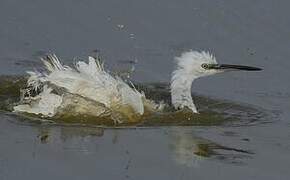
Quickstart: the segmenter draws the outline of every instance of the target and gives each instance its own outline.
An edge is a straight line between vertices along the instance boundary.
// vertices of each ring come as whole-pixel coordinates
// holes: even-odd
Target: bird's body
[[[104,70],[102,63],[97,58],[89,57],[89,63],[81,61],[77,62],[74,69],[68,66],[63,66],[55,55],[49,55],[46,59],[42,59],[47,71],[42,73],[38,72],[27,72],[31,75],[27,83],[27,88],[20,104],[14,107],[14,111],[19,112],[24,112],[42,115],[48,117],[53,117],[62,110],[74,109],[74,113],[92,114],[96,116],[106,116],[110,115],[112,119],[118,121],[121,119],[126,119],[126,121],[138,121],[138,117],[143,115],[147,112],[162,111],[164,104],[158,104],[146,98],[144,93],[138,91],[131,82],[129,85],[120,78],[113,76]],[[197,78],[223,72],[228,69],[231,70],[237,69],[242,70],[261,70],[258,68],[243,66],[217,64],[215,57],[206,52],[189,51],[184,53],[180,57],[176,57],[177,67],[172,75],[171,84],[171,97],[173,106],[177,109],[189,108],[194,113],[198,113],[197,109],[193,101],[191,94],[191,90],[192,82]],[[37,95],[32,96],[33,92]]]
[[[132,85],[130,86],[118,77],[114,77],[104,70],[104,68],[100,61],[90,56],[88,64],[82,61],[77,62],[75,68],[72,68],[67,66],[63,66],[55,55],[49,55],[46,60],[43,59],[47,71],[46,73],[32,72],[27,72],[31,75],[27,82],[28,88],[25,93],[31,94],[30,91],[37,91],[41,89],[40,93],[33,97],[29,95],[23,98],[30,103],[21,104],[14,107],[14,111],[21,112],[25,112],[47,116],[51,117],[55,115],[62,106],[68,103],[62,103],[69,101],[65,98],[64,93],[59,93],[53,92],[59,89],[63,92],[83,97],[85,99],[97,102],[100,106],[104,106],[108,111],[112,111],[113,115],[117,113],[122,116],[127,116],[132,122],[134,117],[143,115],[145,108],[152,110],[160,107],[152,101],[146,99],[144,94],[140,92]],[[84,106],[88,105],[83,103],[78,105],[80,109]]]

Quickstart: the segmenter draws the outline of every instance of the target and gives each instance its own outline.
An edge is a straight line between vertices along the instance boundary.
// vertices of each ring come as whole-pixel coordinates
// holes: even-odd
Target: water
[[[135,86],[140,92],[144,92],[147,98],[156,102],[162,102],[165,106],[162,112],[152,112],[150,111],[146,112],[141,116],[135,116],[134,121],[122,118],[118,124],[111,116],[109,111],[100,116],[99,113],[93,113],[93,111],[99,111],[100,105],[81,96],[63,92],[63,99],[67,98],[70,105],[67,107],[59,108],[57,113],[52,117],[47,117],[40,115],[25,113],[19,113],[13,112],[14,107],[21,102],[20,91],[26,87],[27,76],[0,76],[0,92],[1,98],[0,109],[2,113],[14,117],[18,121],[30,123],[61,125],[67,124],[68,125],[94,126],[106,128],[116,128],[147,127],[174,126],[215,126],[219,125],[228,126],[250,126],[256,124],[270,123],[279,117],[279,112],[264,109],[246,104],[239,104],[230,101],[215,99],[198,95],[193,96],[199,110],[199,114],[195,114],[189,109],[175,110],[170,104],[171,98],[169,86],[168,84],[155,83],[153,84],[146,83],[142,84],[136,84]],[[76,111],[75,109],[82,105],[87,107],[81,111]]]
[[[224,63],[252,65],[262,67],[264,71],[257,73],[229,73],[201,79],[196,81],[193,86],[193,91],[198,97],[223,103],[227,102],[243,107],[239,112],[248,112],[248,108],[266,115],[266,122],[262,115],[250,125],[241,123],[233,125],[225,123],[208,126],[148,126],[140,128],[104,129],[97,127],[62,124],[58,125],[33,123],[1,111],[0,152],[0,179],[49,179],[53,177],[67,179],[211,179],[287,179],[289,175],[290,126],[289,119],[290,100],[288,79],[289,75],[290,42],[288,37],[290,24],[287,19],[289,2],[285,1],[274,2],[269,0],[262,1],[206,1],[202,0],[186,1],[124,1],[116,2],[111,0],[101,1],[37,1],[30,0],[23,2],[12,0],[2,0],[0,4],[0,71],[2,75],[23,75],[26,69],[40,68],[41,64],[37,57],[48,52],[54,52],[69,64],[74,57],[84,57],[98,48],[111,70],[127,69],[129,65],[123,63],[137,59],[136,70],[132,77],[134,81],[142,84],[149,83],[168,84],[173,66],[172,57],[187,49],[203,49],[212,51],[217,57],[218,61]],[[245,121],[254,117],[243,113]]]

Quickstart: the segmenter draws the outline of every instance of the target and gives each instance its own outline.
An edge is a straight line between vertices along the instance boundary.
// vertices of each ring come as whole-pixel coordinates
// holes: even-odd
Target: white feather
[[[70,94],[77,95],[101,104],[106,108],[113,112],[116,112],[114,116],[119,113],[129,113],[128,117],[134,117],[131,112],[132,109],[134,114],[144,115],[144,108],[151,110],[162,110],[164,105],[159,105],[145,98],[144,94],[137,91],[133,84],[130,86],[119,77],[115,77],[106,72],[102,63],[93,57],[89,57],[88,63],[81,61],[77,62],[74,69],[68,66],[63,66],[55,55],[50,55],[43,59],[42,60],[48,72],[47,73],[29,72],[30,76],[28,83],[29,88],[28,91],[30,94],[30,90],[40,91],[43,86],[41,93],[34,97],[28,97],[28,100],[33,100],[37,99],[37,103],[29,104],[19,105],[14,108],[15,111],[28,112],[48,116],[52,116],[57,112],[56,110],[61,104],[63,100],[62,96],[52,93],[52,88],[57,87],[63,89]],[[171,82],[171,97],[173,106],[177,109],[187,107],[195,113],[198,112],[191,95],[191,86],[193,81],[197,78],[217,73],[217,70],[206,70],[200,66],[204,63],[211,64],[217,64],[215,57],[207,52],[190,51],[182,53],[180,57],[175,58],[177,65],[177,69],[173,72]],[[102,112],[95,114],[103,114],[103,109]]]
[[[75,69],[71,68],[67,66],[63,66],[55,55],[49,55],[46,60],[42,59],[45,66],[49,73],[48,74],[35,72],[27,72],[31,75],[28,81],[28,85],[33,87],[36,91],[41,84],[51,84],[60,88],[64,88],[68,92],[72,94],[76,94],[95,101],[99,103],[104,104],[107,108],[111,109],[117,107],[124,106],[128,106],[132,108],[136,113],[142,115],[144,112],[144,107],[142,99],[143,95],[134,88],[132,88],[121,79],[116,77],[112,76],[104,70],[103,65],[99,61],[92,57],[89,57],[89,62],[88,64],[82,61],[77,62]],[[15,108],[16,112],[20,108]]]

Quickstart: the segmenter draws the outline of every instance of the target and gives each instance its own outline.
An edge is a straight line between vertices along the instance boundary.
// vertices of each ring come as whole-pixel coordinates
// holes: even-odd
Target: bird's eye
[[[209,65],[205,63],[200,66],[205,69],[209,69]]]

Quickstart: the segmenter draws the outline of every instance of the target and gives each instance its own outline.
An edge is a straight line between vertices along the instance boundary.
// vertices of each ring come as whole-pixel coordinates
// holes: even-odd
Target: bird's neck
[[[197,111],[196,107],[193,102],[193,100],[191,94],[191,89],[192,83],[197,77],[191,74],[184,71],[182,70],[184,69],[179,69],[174,71],[171,80],[171,98],[173,106],[177,109],[181,109],[185,107],[189,108],[190,109],[195,113],[197,113]]]

